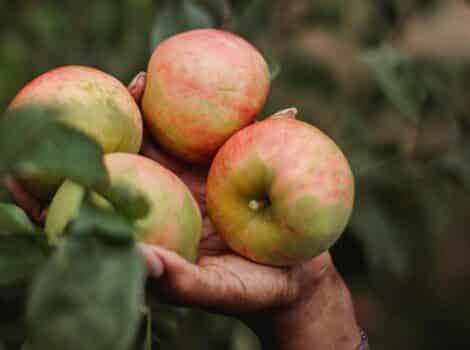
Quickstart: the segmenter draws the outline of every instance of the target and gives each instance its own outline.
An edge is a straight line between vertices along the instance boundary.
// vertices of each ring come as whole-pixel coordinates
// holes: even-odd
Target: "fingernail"
[[[149,262],[150,264],[149,268],[151,273],[151,274],[154,278],[158,278],[162,276],[164,271],[163,265],[160,259],[155,257]]]
[[[297,108],[293,107],[291,108],[285,109],[280,111],[276,113],[271,117],[275,118],[288,118],[295,119],[298,113],[298,112]]]
[[[150,275],[154,278],[158,278],[162,276],[164,272],[164,267],[162,262],[156,252],[152,247],[145,244],[139,243],[138,245],[142,252],[143,252],[145,264],[147,268]]]
[[[134,78],[129,85],[129,86],[131,90],[135,90],[138,84],[141,83],[145,76],[145,72],[139,72]]]
[[[142,72],[138,74],[136,81],[136,85],[138,85],[144,82],[146,74],[145,72]]]

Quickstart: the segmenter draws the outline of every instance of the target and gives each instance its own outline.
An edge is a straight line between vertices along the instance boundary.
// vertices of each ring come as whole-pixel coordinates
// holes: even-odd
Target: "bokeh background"
[[[216,27],[237,32],[256,44],[268,59],[275,78],[266,110],[260,117],[290,106],[298,107],[302,119],[324,130],[341,146],[351,162],[357,182],[356,208],[348,230],[332,250],[337,265],[352,291],[360,324],[369,335],[373,349],[470,349],[470,117],[470,4],[462,0],[187,0],[152,1],[148,0],[40,0],[0,0],[0,107],[3,111],[10,100],[25,83],[48,69],[64,64],[81,64],[97,67],[127,82],[138,72],[144,70],[153,48],[168,35],[193,28]],[[244,326],[233,320],[199,311],[169,308],[160,311],[154,316],[155,349],[199,349],[258,350],[257,339]],[[15,334],[5,313],[0,319],[0,337],[7,339]]]

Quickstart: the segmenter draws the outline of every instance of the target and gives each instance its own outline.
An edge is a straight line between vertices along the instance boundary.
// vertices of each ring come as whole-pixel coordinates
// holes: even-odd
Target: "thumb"
[[[129,92],[137,103],[138,104],[140,104],[144,92],[146,81],[146,74],[145,72],[141,72],[135,76],[128,86],[128,90]]]
[[[231,275],[224,274],[223,271],[218,270],[216,264],[207,264],[203,266],[192,264],[188,262],[177,254],[173,252],[157,246],[153,246],[145,244],[140,244],[140,248],[143,254],[145,263],[148,269],[151,278],[150,285],[151,291],[169,302],[189,306],[196,306],[224,312],[232,312],[239,311],[244,302],[244,288],[241,288],[240,280]]]

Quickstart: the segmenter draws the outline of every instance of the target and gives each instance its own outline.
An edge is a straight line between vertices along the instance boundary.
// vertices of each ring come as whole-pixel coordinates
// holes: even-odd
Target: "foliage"
[[[36,108],[32,109],[20,110],[5,114],[0,121],[0,147],[2,154],[0,161],[0,178],[5,177],[9,171],[13,172],[44,173],[55,174],[60,177],[67,178],[93,188],[106,187],[108,180],[102,157],[101,147],[94,141],[71,127],[59,122],[56,116],[58,112],[45,109]],[[86,169],[81,169],[76,165],[83,162]],[[31,125],[36,126],[31,129]]]
[[[145,272],[142,259],[135,246],[133,221],[148,213],[148,205],[141,194],[130,188],[114,188],[109,185],[101,149],[94,140],[58,121],[57,112],[35,108],[28,108],[16,113],[4,115],[0,121],[0,155],[0,178],[3,183],[7,175],[20,169],[32,169],[70,179],[90,189],[101,191],[113,203],[125,203],[117,206],[114,212],[96,208],[86,199],[82,204],[79,218],[68,227],[66,234],[59,242],[47,242],[45,233],[33,224],[21,209],[12,204],[0,203],[0,286],[13,287],[19,283],[31,286],[26,296],[27,306],[25,311],[29,333],[24,326],[18,326],[26,332],[18,337],[20,342],[28,342],[27,347],[31,349],[62,349],[66,347],[80,349],[128,349],[134,342],[141,320],[141,312],[144,302]]]
[[[467,337],[470,306],[467,295],[470,289],[468,238],[470,203],[470,98],[470,49],[466,44],[470,38],[470,11],[465,1],[383,0],[342,1],[338,0],[274,0],[184,0],[172,1],[129,0],[89,2],[24,0],[13,2],[1,1],[0,48],[0,106],[4,109],[14,94],[32,77],[54,66],[66,64],[87,64],[99,67],[127,81],[138,71],[144,70],[151,50],[169,35],[191,28],[216,27],[234,31],[253,41],[270,60],[273,71],[281,71],[273,85],[267,107],[260,117],[293,105],[300,109],[300,118],[323,129],[341,145],[355,171],[357,189],[356,205],[350,228],[332,251],[338,266],[352,288],[359,320],[371,337],[374,349],[417,349],[464,348],[470,345]],[[46,260],[52,275],[64,272],[52,262],[60,251],[81,255],[70,247],[90,246],[90,262],[109,249],[116,254],[122,250],[132,255],[131,243],[126,241],[127,224],[144,212],[146,207],[132,189],[105,191],[115,203],[142,203],[137,206],[127,205],[111,217],[95,208],[85,206],[72,234],[58,247],[50,247],[31,233],[31,224],[20,210],[11,205],[7,192],[0,185],[0,251],[12,259],[19,273],[8,277],[6,282],[37,283],[30,280],[29,268]],[[187,310],[162,307],[151,316],[155,349],[257,349],[252,334],[233,320]],[[7,131],[8,124],[0,118],[0,174],[21,158],[50,169],[63,171],[77,181],[89,185],[105,182],[99,163],[87,171],[74,174],[75,166],[66,169],[66,158],[45,159],[42,152],[50,152],[50,144],[23,137],[25,148],[10,140],[21,140],[21,127]],[[0,291],[0,302],[6,311],[0,318],[0,338],[5,345],[14,348],[23,341],[24,320],[11,315],[21,315],[24,287]],[[63,126],[45,123],[38,133],[50,132],[69,137],[70,131]],[[89,282],[101,276],[82,260],[84,270],[90,270]],[[76,143],[88,143],[81,136],[72,132]],[[96,230],[106,233],[89,236],[78,234]],[[104,228],[90,225],[99,216]],[[145,339],[146,324],[142,324],[139,339]],[[12,254],[21,247],[31,255]],[[42,145],[30,155],[28,145]],[[109,329],[121,326],[119,319]]]
[[[139,325],[141,308],[143,304],[144,268],[140,255],[133,245],[116,243],[108,244],[100,240],[100,235],[93,231],[80,231],[76,232],[72,229],[68,239],[59,247],[45,267],[35,279],[28,305],[28,319],[31,327],[30,340],[33,349],[63,349],[65,345],[70,349],[110,349],[123,350],[128,349],[133,342]]]

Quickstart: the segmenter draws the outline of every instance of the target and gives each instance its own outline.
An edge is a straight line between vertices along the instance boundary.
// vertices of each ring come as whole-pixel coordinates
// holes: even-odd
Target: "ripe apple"
[[[343,153],[331,139],[318,129],[306,123],[292,119],[270,118],[242,129],[228,140],[221,148],[215,157],[209,172],[207,200],[208,212],[222,238],[234,251],[256,262],[276,266],[289,266],[316,256],[330,248],[343,232],[349,220],[353,208],[354,186],[353,174]]]
[[[58,108],[62,112],[61,117],[67,124],[84,132],[95,139],[102,146],[104,153],[117,152],[138,153],[142,142],[142,119],[140,111],[136,103],[123,84],[115,78],[108,74],[93,68],[81,66],[64,66],[44,73],[25,86],[12,101],[8,108],[10,110],[29,105],[42,105]],[[43,199],[49,199],[60,184],[61,179],[52,174],[34,173],[20,174],[19,176],[26,188],[36,196]]]
[[[190,261],[195,261],[200,238],[202,226],[202,220],[198,205],[187,187],[175,174],[153,161],[143,156],[123,153],[112,153],[105,155],[105,164],[109,172],[112,184],[131,186],[144,194],[151,207],[148,214],[135,222],[136,228],[136,238],[149,244],[159,245],[176,252]],[[59,189],[53,199],[46,218],[45,230],[49,237],[54,238],[60,235],[70,221],[77,217],[85,192],[84,188],[67,180]],[[100,196],[95,194],[94,199],[97,204],[102,205],[107,202]]]
[[[188,31],[174,36],[159,45],[154,52],[148,64],[146,88],[143,96],[142,107],[144,118],[152,134],[164,148],[184,160],[200,164],[209,163],[216,151],[231,135],[251,122],[264,106],[270,86],[270,75],[267,63],[256,48],[240,37],[225,31],[210,29]]]

